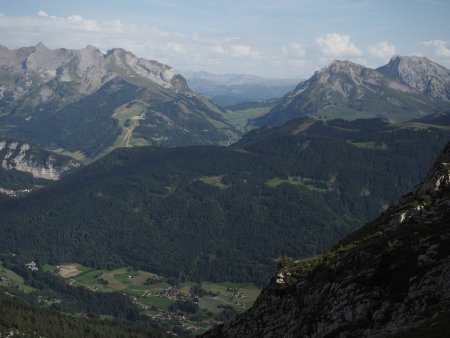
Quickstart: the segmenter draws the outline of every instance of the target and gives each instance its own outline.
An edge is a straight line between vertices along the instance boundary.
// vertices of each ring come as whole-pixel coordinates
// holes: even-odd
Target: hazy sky
[[[393,54],[426,56],[450,68],[450,0],[205,0],[78,0],[74,1],[52,0],[0,0],[0,43],[11,49],[33,45],[40,41],[50,48],[65,48],[78,49],[90,44],[98,47],[103,51],[116,47],[122,47],[141,57],[157,60],[170,65],[179,70],[204,70],[216,73],[246,73],[269,77],[305,78],[334,59],[348,59],[374,68],[386,63]]]

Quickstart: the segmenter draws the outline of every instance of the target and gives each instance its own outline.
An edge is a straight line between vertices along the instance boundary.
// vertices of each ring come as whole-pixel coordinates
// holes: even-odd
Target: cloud
[[[230,55],[236,57],[243,58],[241,57],[250,58],[257,58],[259,57],[259,53],[255,51],[252,50],[251,46],[247,45],[234,45],[230,46]]]
[[[350,40],[350,35],[340,35],[336,33],[330,33],[323,37],[319,37],[315,39],[315,43],[318,45],[322,52],[325,56],[338,57],[358,57],[362,55],[361,50],[356,47]]]
[[[434,48],[434,53],[437,57],[442,58],[450,58],[450,50],[447,46],[445,41],[441,40],[430,40],[432,41],[427,41],[423,43],[426,47],[430,47]]]
[[[38,11],[37,15],[40,17],[55,19],[56,19],[56,16],[51,15],[53,16],[48,15],[45,11],[39,10],[41,11]]]
[[[260,58],[260,53],[252,49],[251,45],[244,45],[238,44],[226,46],[220,44],[209,47],[209,51],[211,52],[214,57],[233,59],[256,59]],[[225,39],[225,43],[229,40]]]
[[[219,55],[223,55],[226,54],[226,50],[220,45],[216,45],[214,46],[213,46],[209,49],[214,53]]]
[[[79,15],[74,15],[67,17],[66,21],[70,24],[77,25],[78,29],[90,32],[97,32],[104,31],[104,27],[102,27],[94,20],[92,20],[86,19]],[[116,22],[113,22],[108,24],[109,27],[114,26]]]
[[[234,41],[242,39],[241,38],[237,36],[232,36],[225,38],[225,41],[227,42]]]
[[[38,12],[38,16],[43,17],[49,17],[49,15],[45,12],[41,10]]]
[[[76,49],[84,48],[89,44],[97,47],[103,52],[116,47],[124,48],[139,57],[155,60],[169,65],[179,70],[203,70],[215,73],[241,73],[256,74],[269,77],[292,77],[305,78],[310,76],[317,67],[316,61],[318,57],[314,54],[314,47],[308,60],[305,46],[296,41],[281,42],[275,49],[273,43],[266,44],[260,39],[248,40],[243,37],[239,38],[237,33],[203,35],[198,33],[183,33],[175,31],[164,30],[151,24],[111,20],[105,21],[79,15],[75,13],[65,16],[53,16],[50,12],[42,10],[31,16],[18,16],[0,15],[0,28],[1,44],[13,49],[34,45],[41,42],[51,49],[61,48]]]
[[[172,51],[178,53],[186,53],[186,51],[183,46],[183,44],[179,43],[170,42],[166,44],[166,47],[168,51]]]
[[[282,49],[283,54],[292,59],[301,59],[305,57],[306,53],[305,49],[303,48],[301,44],[295,42],[291,43],[291,44],[283,46]]]
[[[368,47],[367,49],[371,56],[378,58],[383,59],[389,58],[396,54],[396,50],[395,45],[387,41],[383,41],[374,44]]]

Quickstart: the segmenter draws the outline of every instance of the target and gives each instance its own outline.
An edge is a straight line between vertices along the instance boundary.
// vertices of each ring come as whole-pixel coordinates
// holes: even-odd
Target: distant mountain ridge
[[[386,65],[375,70],[351,62],[335,60],[327,67],[317,72],[309,79],[298,84],[296,88],[283,97],[280,103],[267,114],[251,121],[255,126],[274,125],[280,125],[292,119],[307,115],[347,118],[381,117],[397,121],[405,121],[436,112],[448,110],[448,95],[450,88],[450,71],[444,67],[437,64],[425,58],[396,56]]]
[[[0,134],[41,144],[49,149],[60,149],[69,153],[79,153],[88,158],[92,158],[114,147],[149,144],[173,146],[177,145],[228,143],[236,137],[236,130],[221,117],[222,110],[205,98],[192,92],[187,85],[185,79],[172,68],[156,61],[139,58],[131,53],[119,48],[109,50],[106,54],[92,46],[77,50],[60,49],[50,50],[40,43],[35,46],[12,50],[0,45]]]
[[[254,101],[262,101],[280,97],[294,88],[298,81],[295,79],[287,79],[265,78],[253,75],[243,74],[214,74],[202,71],[196,72],[191,72],[185,71],[184,74],[190,87],[193,90],[209,97],[216,103],[223,107],[234,105],[245,102]]]

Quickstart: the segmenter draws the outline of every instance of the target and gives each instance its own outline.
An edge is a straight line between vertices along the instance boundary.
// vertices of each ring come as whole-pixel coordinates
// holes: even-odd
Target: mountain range
[[[298,84],[294,90],[285,95],[279,103],[267,114],[249,121],[253,126],[280,125],[292,119],[307,115],[312,116],[322,116],[352,119],[356,118],[379,117],[399,122],[413,119],[437,112],[449,110],[450,88],[450,70],[423,57],[413,57],[394,56],[388,64],[377,69],[372,69],[347,61],[333,61],[331,65],[317,72],[309,79]]]
[[[113,49],[104,54],[92,46],[77,50],[50,50],[41,43],[35,46],[12,50],[0,45],[0,135],[35,143],[54,151],[69,154],[80,159],[92,159],[118,146],[143,145],[164,145],[168,146],[198,144],[226,144],[236,137],[236,131],[221,115],[222,110],[203,97],[195,94],[189,89],[184,78],[168,66],[158,62],[139,58],[122,49]]]
[[[245,87],[261,96],[246,95],[253,102],[230,106],[230,110],[224,110],[205,97],[190,90],[185,79],[172,68],[159,62],[140,58],[120,48],[110,50],[104,53],[92,46],[77,50],[60,49],[50,50],[40,43],[35,46],[12,50],[0,45],[0,136],[23,141],[63,155],[68,155],[81,162],[88,163],[118,147],[144,146],[226,145],[238,140],[242,132],[261,126],[281,125],[289,120],[305,116],[352,119],[378,117],[400,122],[420,118],[428,114],[448,111],[450,87],[449,70],[425,58],[396,56],[386,65],[377,69],[372,69],[346,61],[335,61],[328,67],[316,72],[310,79],[301,82],[281,99],[261,101],[265,97],[281,95],[293,84],[293,80],[274,80],[239,74],[216,75],[203,72],[189,73],[189,82],[194,88],[211,97],[218,97],[224,87],[226,93],[245,93]]]
[[[51,50],[40,44],[15,50],[0,46],[0,277],[0,335],[49,334],[53,324],[58,335],[72,327],[71,336],[80,336],[81,329],[93,333],[143,336],[166,335],[152,329],[187,333],[186,322],[207,324],[206,318],[223,321],[238,313],[240,291],[233,283],[254,283],[261,287],[273,276],[252,309],[205,335],[211,337],[305,336],[309,337],[397,335],[401,337],[450,331],[447,323],[449,303],[448,241],[450,171],[450,81],[449,70],[425,58],[396,56],[385,66],[374,70],[348,61],[334,61],[281,98],[260,101],[289,84],[240,74],[218,76],[206,73],[191,74],[190,85],[211,98],[192,92],[187,81],[170,67],[117,48],[103,53],[92,45],[79,50]],[[60,265],[67,263],[79,272],[78,288],[58,276]],[[231,290],[238,302],[215,307],[215,296]],[[98,283],[120,285],[120,293],[87,291]],[[148,294],[150,283],[166,288],[163,295]],[[201,287],[205,281],[222,283],[220,291]],[[223,110],[209,99],[219,102],[240,102]],[[93,317],[85,323],[62,313]],[[427,175],[427,170],[446,143],[446,147]],[[37,325],[46,315],[52,324]],[[125,294],[133,286],[138,298]],[[106,316],[118,322],[97,320]],[[165,318],[170,304],[172,315]]]

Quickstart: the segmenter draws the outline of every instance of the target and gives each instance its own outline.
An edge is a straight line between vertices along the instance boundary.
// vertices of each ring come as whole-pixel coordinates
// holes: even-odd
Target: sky
[[[109,49],[120,47],[132,52],[139,57],[156,60],[174,67],[178,71],[206,71],[219,74],[230,73],[242,73],[274,78],[306,78],[335,59],[348,60],[373,68],[386,64],[393,55],[414,55],[425,56],[445,66],[450,68],[450,0],[168,0],[79,0],[73,1],[51,0],[0,0],[0,43],[11,49],[35,45],[40,41],[49,48],[81,49],[90,44],[105,52]]]

